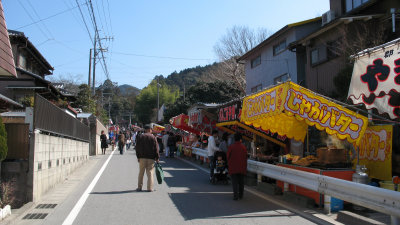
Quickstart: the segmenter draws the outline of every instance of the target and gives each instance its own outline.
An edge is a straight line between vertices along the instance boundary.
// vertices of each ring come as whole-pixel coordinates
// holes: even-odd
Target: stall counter
[[[278,163],[277,166],[279,166],[297,170],[308,172],[336,178],[345,180],[350,181],[352,181],[352,176],[354,172],[351,168],[345,169],[326,169],[326,170],[315,168],[299,166],[291,164],[286,164]],[[308,197],[313,199],[317,205],[322,206],[324,203],[324,195],[323,195],[319,193],[302,187],[291,184],[289,184],[289,189],[287,190],[298,194],[304,196]],[[281,188],[283,191],[284,187],[284,182],[277,180],[277,186]]]

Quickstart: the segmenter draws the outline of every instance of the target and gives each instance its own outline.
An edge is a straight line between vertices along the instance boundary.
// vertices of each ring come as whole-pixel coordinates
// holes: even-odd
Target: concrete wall
[[[65,138],[47,135],[48,134],[35,133],[33,165],[34,169],[33,180],[33,201],[39,200],[43,194],[60,182],[61,182],[78,167],[87,161],[89,157],[89,143]]]

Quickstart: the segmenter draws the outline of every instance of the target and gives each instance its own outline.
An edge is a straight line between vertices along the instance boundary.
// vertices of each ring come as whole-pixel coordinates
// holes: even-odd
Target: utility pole
[[[96,65],[97,49],[96,50],[97,44],[97,37],[95,33],[94,38],[94,50],[93,65],[93,88],[92,86],[93,90],[93,95],[95,95],[95,75]]]
[[[90,90],[91,80],[91,70],[92,64],[91,66],[92,56],[92,49],[90,49],[89,64],[89,69],[88,80],[88,84]]]

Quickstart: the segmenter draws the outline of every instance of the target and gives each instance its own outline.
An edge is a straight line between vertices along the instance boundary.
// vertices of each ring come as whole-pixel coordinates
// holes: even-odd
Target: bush
[[[14,208],[15,199],[15,180],[11,180],[9,181],[0,181],[0,207],[3,208],[7,205],[13,206],[11,207]]]

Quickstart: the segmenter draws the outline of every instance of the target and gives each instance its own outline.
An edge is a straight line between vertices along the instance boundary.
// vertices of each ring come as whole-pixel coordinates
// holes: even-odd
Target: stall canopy
[[[369,109],[376,108],[379,113],[386,113],[393,119],[400,119],[400,53],[399,49],[400,43],[400,38],[380,46],[362,51],[355,58],[355,62],[350,86],[348,96],[353,102],[355,104],[365,104],[366,108]]]
[[[183,114],[181,114],[175,117],[171,118],[170,122],[172,125],[173,126],[179,129],[192,133],[200,135],[200,131],[199,131],[188,125],[189,117],[190,116]]]
[[[153,132],[157,133],[161,133],[164,129],[165,131],[165,127],[154,123],[150,124],[152,125],[152,128]]]
[[[196,130],[200,131],[201,133],[205,133],[211,135],[212,131],[216,128],[216,115],[208,111],[213,111],[217,108],[218,104],[202,104],[198,103],[190,108],[188,111],[189,117],[189,126],[193,127]]]
[[[288,81],[250,96],[246,97],[243,101],[243,106],[240,120],[244,123],[259,128],[283,135],[298,141],[303,141],[307,132],[307,126],[315,126],[317,129],[326,131],[329,135],[335,135],[341,139],[347,139],[349,142],[358,144],[364,133],[368,125],[368,119],[363,116],[341,106],[331,101],[326,98],[311,91],[292,82]]]
[[[216,125],[218,128],[229,133],[237,133],[235,132],[241,133],[244,138],[248,140],[252,140],[254,134],[255,134],[264,138],[281,146],[285,147],[286,136],[281,136],[277,134],[272,133],[268,130],[263,130],[260,128],[256,128],[250,125],[247,125],[241,122],[240,123],[240,118],[242,109],[242,105],[241,101],[237,100],[238,101],[234,101],[221,105],[218,109],[218,122]]]

